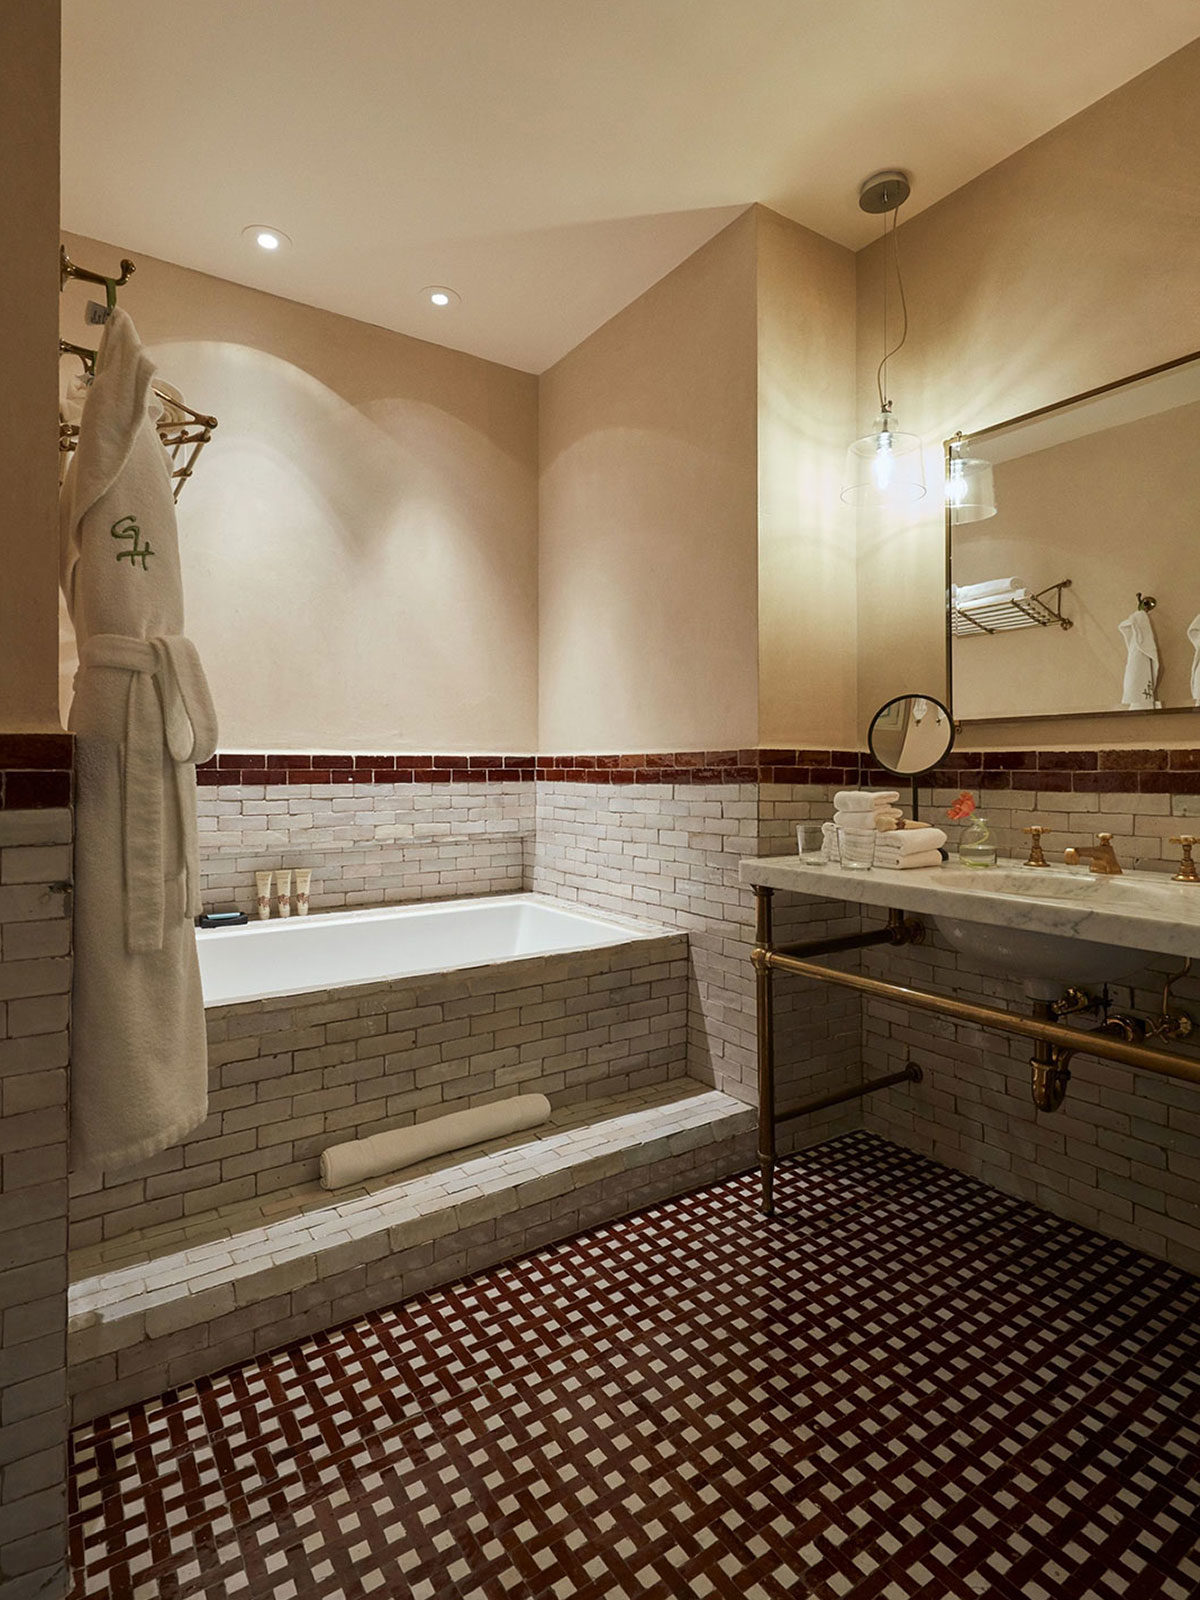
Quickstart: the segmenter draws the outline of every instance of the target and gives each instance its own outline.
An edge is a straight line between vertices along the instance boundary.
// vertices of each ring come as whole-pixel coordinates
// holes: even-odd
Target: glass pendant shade
[[[956,525],[985,519],[996,514],[997,509],[992,466],[986,459],[965,455],[968,440],[954,440],[949,445],[945,490],[946,504]]]
[[[872,432],[851,444],[847,451],[841,499],[852,506],[912,504],[926,495],[922,445],[918,436],[898,431],[888,402],[875,419]]]

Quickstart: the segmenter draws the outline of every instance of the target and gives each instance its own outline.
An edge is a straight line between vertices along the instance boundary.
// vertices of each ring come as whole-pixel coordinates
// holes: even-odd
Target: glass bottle
[[[962,865],[970,867],[991,867],[997,864],[997,849],[986,817],[976,812],[963,831],[958,848],[958,859]]]

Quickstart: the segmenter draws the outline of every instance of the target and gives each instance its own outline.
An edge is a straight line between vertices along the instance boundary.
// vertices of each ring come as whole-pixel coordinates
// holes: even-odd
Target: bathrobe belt
[[[207,682],[194,644],[182,635],[164,635],[145,640],[113,634],[99,634],[81,643],[80,672],[97,667],[127,671],[130,675],[127,698],[123,757],[122,816],[126,942],[130,953],[161,950],[164,936],[164,751],[171,759],[186,875],[186,914],[192,918],[200,913],[195,807],[188,787],[182,782],[181,766],[206,760],[214,753],[217,737],[216,719]]]

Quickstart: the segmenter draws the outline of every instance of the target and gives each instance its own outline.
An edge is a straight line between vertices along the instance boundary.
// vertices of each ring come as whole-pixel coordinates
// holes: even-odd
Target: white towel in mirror
[[[1187,637],[1193,648],[1193,658],[1190,679],[1191,694],[1194,705],[1200,705],[1200,614],[1198,614],[1187,627]]]
[[[1152,626],[1148,614],[1139,608],[1119,624],[1119,630],[1128,650],[1122,690],[1122,705],[1129,709],[1158,709],[1161,705],[1155,693],[1159,669],[1159,654]]]

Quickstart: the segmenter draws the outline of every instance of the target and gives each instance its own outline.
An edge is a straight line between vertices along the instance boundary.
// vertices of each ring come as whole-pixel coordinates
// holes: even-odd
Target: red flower
[[[971,816],[976,809],[976,802],[972,794],[968,791],[963,791],[947,810],[946,814],[948,819],[953,821],[962,820]]]

